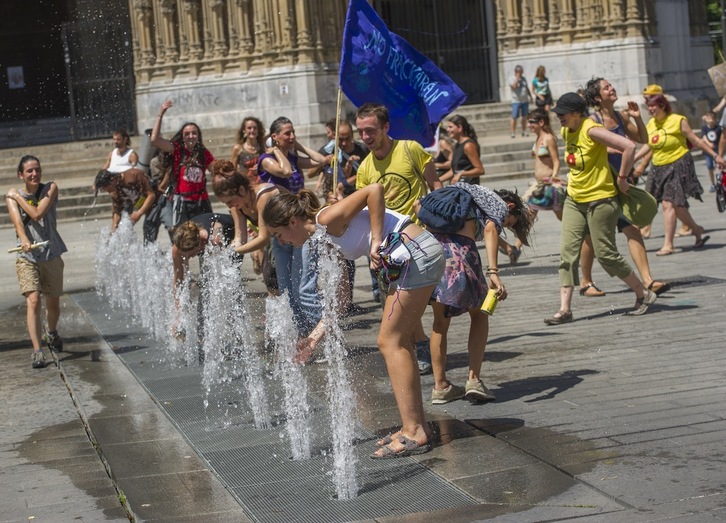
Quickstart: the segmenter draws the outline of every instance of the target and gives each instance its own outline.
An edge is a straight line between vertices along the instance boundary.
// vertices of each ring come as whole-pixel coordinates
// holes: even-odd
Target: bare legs
[[[687,227],[693,231],[697,243],[700,241],[704,231],[703,227],[697,224],[686,207],[678,206],[669,201],[663,200],[662,205],[665,232],[664,237],[664,242],[661,248],[658,252],[660,254],[672,253],[674,249],[673,244],[673,240],[675,235],[676,221],[678,219]]]
[[[411,341],[435,286],[429,286],[424,288],[398,291],[398,300],[395,292],[392,288],[386,299],[378,339],[378,345],[386,364],[393,391],[402,421],[400,434],[421,444],[427,443],[429,438],[429,430],[426,424],[422,400],[419,372],[415,351]],[[400,452],[404,446],[395,437],[388,446],[393,452]],[[379,450],[377,454],[383,454],[385,450]]]
[[[41,311],[41,295],[39,291],[34,291],[26,293],[26,306],[27,304],[26,318],[28,330],[32,345],[34,350],[37,351],[41,349],[42,330]]]

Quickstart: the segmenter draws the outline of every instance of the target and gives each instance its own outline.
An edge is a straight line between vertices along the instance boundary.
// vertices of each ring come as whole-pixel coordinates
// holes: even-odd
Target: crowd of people
[[[432,404],[443,404],[463,398],[478,404],[496,399],[481,377],[490,319],[481,307],[489,291],[500,301],[508,298],[497,258],[502,250],[514,264],[528,241],[538,210],[552,210],[562,223],[559,272],[560,298],[558,311],[543,320],[548,326],[574,322],[571,305],[575,288],[585,298],[605,295],[591,279],[595,258],[608,275],[620,277],[636,296],[628,315],[642,315],[670,285],[652,278],[641,229],[625,217],[618,202],[617,193],[627,193],[646,162],[653,162],[646,188],[661,205],[666,235],[658,256],[672,254],[677,219],[691,230],[700,249],[709,238],[689,213],[687,199],[703,194],[686,141],[702,149],[711,160],[710,167],[726,168],[722,156],[725,135],[710,132],[716,118],[705,118],[704,137],[699,139],[662,93],[648,94],[645,101],[651,118],[646,125],[634,100],[616,110],[617,90],[604,78],[593,78],[579,93],[568,92],[554,101],[543,66],[538,69],[530,89],[519,65],[509,82],[513,97],[511,131],[514,138],[517,117],[522,117],[522,133],[531,132],[534,181],[522,196],[507,190],[494,191],[479,184],[485,173],[476,132],[463,115],[451,115],[443,124],[440,146],[435,159],[416,141],[392,139],[388,109],[370,102],[359,107],[354,121],[327,122],[329,140],[319,151],[299,143],[291,120],[279,116],[266,130],[259,117],[244,118],[229,159],[216,159],[204,145],[201,128],[193,122],[184,123],[169,141],[162,136],[163,117],[174,103],[163,102],[151,133],[151,143],[159,150],[148,172],[140,168],[126,131],[113,132],[114,147],[95,179],[94,189],[108,192],[113,203],[112,234],[125,213],[133,224],[145,216],[144,241],[154,242],[162,223],[170,235],[175,286],[186,278],[189,260],[215,245],[231,249],[239,259],[247,253],[270,294],[288,296],[298,333],[297,363],[311,362],[326,331],[320,302],[316,253],[308,240],[323,227],[330,245],[336,245],[345,276],[340,283],[341,315],[351,308],[356,259],[368,258],[373,296],[383,307],[377,343],[387,369],[401,421],[401,429],[379,440],[374,460],[428,452],[434,440],[424,414],[420,375],[433,372]],[[40,159],[25,155],[17,167],[22,187],[5,195],[18,240],[17,274],[27,305],[27,324],[33,348],[32,367],[45,366],[42,338],[50,350],[61,351],[64,345],[57,331],[65,247],[56,229],[57,184],[41,182]],[[468,374],[464,387],[450,382],[446,374],[447,336],[452,317],[469,313]],[[567,177],[560,177],[561,158],[549,111],[560,121]],[[624,233],[638,276],[617,249],[616,231]],[[229,209],[229,214],[213,213],[207,186],[208,171],[215,197]],[[433,324],[428,335],[421,319],[428,304],[433,308]],[[319,177],[315,192],[305,189],[305,177]],[[502,239],[503,229],[510,228],[516,239],[513,246]],[[476,243],[484,241],[487,265],[482,262]],[[46,301],[45,334],[41,317],[41,295]]]

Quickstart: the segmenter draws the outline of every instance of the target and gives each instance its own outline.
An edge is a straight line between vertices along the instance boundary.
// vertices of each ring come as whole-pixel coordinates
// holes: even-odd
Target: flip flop
[[[580,296],[593,297],[601,297],[606,295],[606,293],[600,289],[593,283],[591,283],[584,287],[580,288],[579,292]]]
[[[422,454],[429,452],[432,448],[429,443],[419,444],[413,440],[402,435],[398,437],[399,442],[403,445],[402,449],[398,451],[393,450],[388,444],[383,446],[376,452],[380,452],[380,454],[375,453],[370,455],[370,459],[392,459]]]
[[[703,248],[706,243],[710,238],[710,237],[711,236],[707,235],[706,236],[702,236],[695,244],[693,248],[697,250]]]
[[[657,295],[659,296],[664,293],[671,289],[671,284],[667,282],[661,282],[653,281],[647,288],[652,291]],[[660,283],[661,284],[658,288],[653,288],[656,283]]]
[[[656,256],[666,256],[674,254],[674,251],[672,250],[665,250],[661,249],[656,252]]]

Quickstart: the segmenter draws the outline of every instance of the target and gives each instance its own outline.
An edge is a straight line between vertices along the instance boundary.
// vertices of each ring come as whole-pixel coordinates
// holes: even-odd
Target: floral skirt
[[[702,201],[701,196],[703,189],[696,175],[695,166],[692,156],[689,152],[674,162],[667,165],[653,166],[646,184],[646,190],[652,194],[659,203],[665,200],[679,207],[688,207],[687,197],[692,197]]]
[[[458,316],[473,308],[479,308],[483,302],[487,292],[487,284],[483,273],[481,259],[475,242],[465,236],[453,234],[432,233],[442,246],[446,263],[444,272],[439,283],[432,293],[432,300],[442,304],[446,306],[445,317],[451,317]]]

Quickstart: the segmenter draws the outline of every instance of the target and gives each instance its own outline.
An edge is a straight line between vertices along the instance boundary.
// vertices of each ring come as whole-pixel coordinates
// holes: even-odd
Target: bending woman
[[[258,236],[235,249],[238,254],[249,253],[268,246],[271,241],[271,249],[267,251],[262,266],[263,277],[269,292],[275,294],[287,291],[297,326],[301,336],[306,336],[320,320],[321,308],[317,290],[316,259],[308,243],[297,248],[290,245],[282,245],[275,239],[271,237],[266,227],[263,212],[272,197],[286,191],[271,183],[252,184],[248,178],[237,171],[232,163],[226,160],[220,160],[213,163],[213,189],[219,200],[231,209],[235,209],[260,230]],[[274,267],[270,265],[271,252],[274,256]]]
[[[341,254],[348,260],[370,255],[372,269],[379,270],[382,265],[378,247],[392,233],[399,233],[410,256],[407,268],[401,271],[403,277],[391,282],[385,304],[377,342],[386,364],[402,422],[401,430],[379,442],[382,446],[371,457],[375,459],[407,456],[427,452],[431,449],[431,432],[425,421],[417,360],[412,341],[414,330],[419,323],[432,293],[444,270],[444,258],[441,246],[429,232],[424,231],[406,216],[385,208],[383,185],[371,184],[357,191],[342,201],[321,210],[317,197],[310,191],[305,190],[298,195],[280,194],[272,198],[263,212],[264,220],[272,236],[281,242],[300,247],[314,234],[319,226],[325,226],[331,242],[339,247]],[[322,321],[311,333],[309,343],[302,346],[297,359],[304,361],[324,335]]]
[[[544,320],[547,325],[556,325],[573,321],[571,306],[573,287],[579,283],[578,265],[582,243],[588,230],[591,236],[596,258],[608,275],[620,277],[636,294],[636,303],[628,315],[640,315],[645,313],[650,305],[656,301],[657,295],[644,286],[618,251],[615,239],[615,229],[620,210],[616,196],[619,190],[626,193],[629,189],[627,178],[634,160],[635,144],[628,139],[608,131],[587,117],[587,103],[579,94],[572,92],[561,96],[554,110],[562,126],[562,135],[566,142],[565,161],[571,170],[568,177],[567,195],[563,210],[559,272],[561,289],[560,296],[560,308],[555,315]],[[608,147],[622,153],[622,162],[615,186],[607,155]]]
[[[416,210],[420,220],[442,245],[447,262],[445,271],[433,293],[431,305],[434,313],[433,329],[430,339],[434,380],[434,387],[431,392],[432,404],[443,404],[462,398],[477,403],[494,400],[495,397],[481,381],[480,374],[488,336],[488,315],[480,310],[489,288],[496,290],[498,300],[504,300],[508,295],[500,279],[497,264],[497,246],[499,235],[505,227],[513,229],[518,239],[524,244],[528,244],[528,236],[535,216],[523,203],[518,194],[505,190],[494,191],[487,188],[459,183],[427,195],[420,203]],[[468,343],[468,377],[465,388],[449,382],[446,376],[447,335],[452,317],[461,315],[469,312],[470,324]],[[436,212],[437,203],[459,199],[463,192],[469,192],[474,198],[468,209],[463,226],[459,228],[459,224],[448,226],[452,221],[449,213]],[[486,280],[475,241],[485,240],[487,262],[486,274],[489,278],[489,286]],[[437,220],[428,220],[430,214],[419,212],[421,207],[437,215]]]

